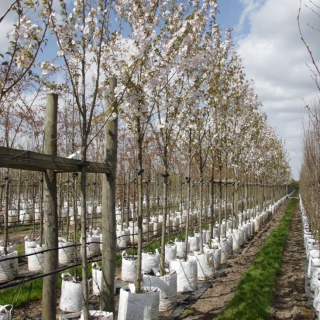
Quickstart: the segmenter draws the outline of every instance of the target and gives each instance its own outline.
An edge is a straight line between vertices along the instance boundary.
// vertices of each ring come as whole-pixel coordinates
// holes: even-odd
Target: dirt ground
[[[274,294],[274,302],[272,310],[272,319],[277,320],[294,319],[299,320],[315,319],[315,311],[312,307],[311,302],[311,297],[306,294],[305,281],[305,253],[302,235],[302,224],[300,212],[298,205],[297,205],[293,213],[292,223],[283,257],[283,262],[281,271],[277,278],[276,290]]]
[[[165,313],[160,313],[160,320],[178,320],[183,319],[196,320],[213,319],[219,315],[224,309],[233,296],[241,275],[247,269],[257,253],[261,245],[265,240],[273,229],[277,227],[282,216],[287,203],[285,203],[264,227],[251,240],[222,267],[220,271],[216,273],[215,278],[200,284],[201,289],[197,293],[190,295],[182,295],[178,296],[178,307],[173,311],[169,311]],[[277,285],[274,295],[274,304],[272,310],[272,319],[282,320],[287,319],[315,319],[315,313],[313,309],[308,296],[305,292],[305,257],[302,234],[302,226],[299,208],[297,204],[294,212],[293,221],[285,251],[282,269],[277,279]],[[41,301],[28,303],[24,309],[15,309],[13,319],[24,320],[30,320],[41,319]],[[90,300],[94,309],[98,303],[96,297]],[[59,302],[57,304],[57,311],[60,315],[62,311],[58,310]],[[118,299],[118,293],[115,298]]]

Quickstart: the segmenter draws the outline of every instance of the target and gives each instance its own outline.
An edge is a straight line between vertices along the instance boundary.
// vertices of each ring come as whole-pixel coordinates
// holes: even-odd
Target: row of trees
[[[44,115],[42,102],[43,92],[53,91],[59,94],[58,137],[58,154],[63,157],[79,152],[81,163],[111,160],[110,155],[103,152],[105,134],[103,129],[108,121],[109,133],[119,128],[118,140],[107,150],[118,149],[118,159],[113,153],[112,158],[118,169],[118,176],[137,181],[138,240],[138,251],[141,255],[144,188],[146,180],[151,180],[153,171],[162,176],[164,207],[163,216],[162,249],[165,243],[168,190],[169,175],[177,174],[185,178],[188,188],[187,210],[190,211],[190,194],[192,181],[224,180],[271,185],[281,185],[290,183],[291,175],[283,142],[268,124],[251,81],[246,80],[240,58],[234,49],[230,30],[223,33],[216,21],[217,3],[213,0],[179,1],[77,0],[72,4],[67,1],[59,1],[59,9],[52,0],[34,1],[14,1],[1,19],[1,23],[15,13],[18,20],[8,34],[9,39],[8,50],[0,55],[1,70],[0,93],[3,146],[42,151]],[[81,173],[81,210],[85,213],[87,177],[85,164]],[[107,112],[103,109],[105,88],[110,88],[107,96],[108,103],[113,109]],[[82,244],[86,241],[86,219],[83,213],[82,234]],[[136,288],[140,290],[141,274],[138,262]],[[164,250],[161,254],[161,272],[164,273]],[[107,179],[113,189],[114,171]],[[84,303],[84,314],[88,314],[87,307]],[[112,301],[105,308],[113,308]]]
[[[308,121],[304,125],[303,148],[303,160],[300,175],[300,192],[311,229],[315,236],[319,239],[319,217],[320,213],[319,209],[320,199],[319,195],[320,177],[319,149],[320,145],[320,130],[319,126],[320,120],[319,97],[316,97],[314,105],[306,105],[308,112]],[[313,80],[318,91],[320,90],[319,83],[320,70],[315,51],[308,43],[306,39],[307,34],[304,32],[303,24],[301,26],[302,2],[301,0],[297,20],[301,39],[310,57],[310,63],[307,63]],[[314,14],[317,19],[319,16],[319,6],[310,1],[308,4],[304,4],[304,9],[309,10]],[[311,23],[308,23],[309,30],[318,31]]]

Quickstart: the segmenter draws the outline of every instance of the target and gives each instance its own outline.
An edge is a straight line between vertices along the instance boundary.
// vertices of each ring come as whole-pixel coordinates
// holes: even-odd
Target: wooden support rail
[[[45,171],[46,169],[53,170],[57,172],[80,172],[83,164],[79,160],[53,156],[51,155],[47,155],[35,152],[22,150],[3,147],[0,147],[0,167],[26,170],[35,171]],[[110,165],[107,163],[88,162],[84,165],[87,165],[87,173],[110,173]]]

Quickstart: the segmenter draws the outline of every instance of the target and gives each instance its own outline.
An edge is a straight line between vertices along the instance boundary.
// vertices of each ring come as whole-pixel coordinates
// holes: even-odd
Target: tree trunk
[[[190,212],[191,192],[191,155],[191,143],[192,135],[191,130],[190,128],[189,135],[189,143],[188,158],[189,156],[188,163],[188,168],[187,187],[187,213],[185,231],[185,244],[184,261],[187,261],[188,247],[188,242],[189,222]]]
[[[162,225],[161,244],[160,267],[160,272],[161,276],[165,276],[165,249],[166,229],[166,225],[168,210],[168,176],[167,149],[167,145],[165,145],[164,148],[164,159],[163,157],[164,163],[164,177],[163,175],[164,183],[163,181],[164,185],[163,195],[164,199],[163,204],[163,218]]]
[[[141,276],[142,266],[142,256],[143,234],[142,226],[143,214],[143,210],[142,206],[143,200],[143,196],[142,175],[143,171],[142,164],[142,136],[140,119],[138,116],[137,120],[138,148],[138,168],[137,172],[138,194],[138,213],[137,217],[138,235],[138,256],[137,260],[136,279],[135,285],[136,287],[136,293],[140,293],[141,289],[142,275]]]

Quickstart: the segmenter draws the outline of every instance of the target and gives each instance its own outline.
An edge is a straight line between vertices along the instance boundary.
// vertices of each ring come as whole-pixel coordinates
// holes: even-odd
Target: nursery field
[[[279,320],[288,319],[316,319],[315,311],[311,303],[312,297],[306,294],[305,281],[305,253],[303,243],[301,214],[299,208],[298,202],[296,202],[293,212],[292,221],[285,247],[283,255],[281,270],[277,275],[275,287],[273,291],[273,300],[269,319],[275,319]],[[261,246],[273,230],[277,228],[286,208],[288,200],[273,217],[271,221],[249,242],[235,258],[229,259],[225,268],[218,273],[212,282],[210,288],[205,291],[197,301],[189,302],[187,307],[182,311],[180,315],[174,318],[169,316],[160,318],[165,320],[175,319],[236,319],[227,315],[219,317],[234,296],[241,276],[246,272],[259,251]],[[264,289],[263,283],[260,283],[260,290]],[[239,319],[243,319],[240,315]]]
[[[305,257],[302,234],[302,227],[301,216],[298,204],[297,202],[293,211],[292,223],[289,232],[283,255],[283,260],[280,273],[277,276],[276,285],[273,291],[273,301],[269,319],[315,319],[315,312],[310,302],[310,296],[306,295],[305,284]],[[223,311],[234,296],[241,276],[245,273],[259,251],[261,246],[272,231],[277,228],[286,208],[288,200],[273,217],[271,221],[248,243],[236,257],[230,258],[225,266],[215,277],[210,284],[211,286],[195,301],[186,299],[184,307],[180,315],[176,317],[164,316],[160,319],[166,320],[173,319],[216,319]],[[235,319],[226,317],[220,319]],[[263,290],[263,284],[261,284],[261,290]]]
[[[207,289],[203,292],[199,288],[198,292],[178,294],[178,303],[176,309],[166,312],[160,312],[160,320],[187,319],[216,319],[222,312],[234,296],[240,279],[252,263],[261,247],[272,231],[278,227],[281,219],[283,218],[286,207],[289,201],[287,200],[272,217],[269,222],[265,224],[259,232],[236,253],[225,262],[219,271],[216,271],[214,278],[206,280]],[[273,302],[270,314],[272,319],[315,319],[315,313],[311,305],[305,292],[305,257],[302,234],[302,227],[301,216],[297,200],[293,211],[292,222],[290,229],[283,256],[283,261],[280,273],[277,275],[276,286],[274,289]],[[15,308],[14,313],[14,319],[41,319],[41,301],[32,301],[19,308]],[[99,305],[99,298],[91,295],[89,300],[92,305],[93,309],[97,309]],[[116,273],[117,287],[124,284],[121,281],[121,270],[118,266]],[[118,303],[119,297],[119,290],[118,288],[115,301]],[[57,301],[57,315],[61,314],[61,310],[58,309],[59,301]],[[260,284],[262,290],[264,284]],[[198,286],[201,288],[203,283]]]

